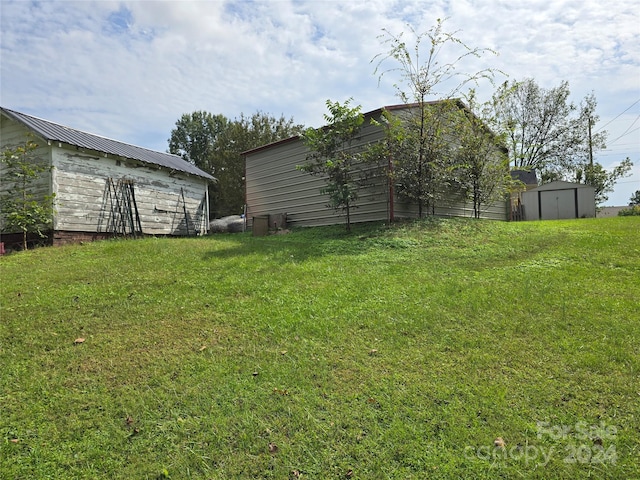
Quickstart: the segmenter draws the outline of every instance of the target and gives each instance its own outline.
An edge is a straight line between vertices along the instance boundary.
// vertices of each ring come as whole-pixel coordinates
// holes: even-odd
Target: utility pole
[[[593,158],[592,137],[592,119],[591,115],[589,115],[588,120],[588,132],[589,154],[590,166],[592,170],[593,168]]]

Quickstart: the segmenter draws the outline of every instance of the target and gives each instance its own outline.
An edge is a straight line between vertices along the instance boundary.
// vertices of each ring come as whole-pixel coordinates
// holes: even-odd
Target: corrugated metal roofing
[[[10,118],[21,123],[38,135],[48,141],[59,142],[78,147],[121,157],[128,158],[210,179],[215,181],[214,177],[176,155],[156,151],[128,144],[97,135],[74,129],[36,117],[1,107],[0,111]]]

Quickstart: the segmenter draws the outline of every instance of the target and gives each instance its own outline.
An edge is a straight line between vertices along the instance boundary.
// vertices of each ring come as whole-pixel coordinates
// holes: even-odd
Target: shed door
[[[540,217],[542,220],[555,219],[569,219],[576,218],[576,197],[574,189],[565,190],[545,191],[539,192],[540,198]]]

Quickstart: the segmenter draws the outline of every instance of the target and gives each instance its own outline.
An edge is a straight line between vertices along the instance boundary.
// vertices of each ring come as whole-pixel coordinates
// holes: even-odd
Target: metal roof
[[[210,180],[215,180],[215,178],[177,155],[160,152],[128,144],[97,135],[74,129],[36,117],[1,107],[0,111],[8,117],[22,124],[47,141],[63,143],[77,147],[139,161],[206,178]]]

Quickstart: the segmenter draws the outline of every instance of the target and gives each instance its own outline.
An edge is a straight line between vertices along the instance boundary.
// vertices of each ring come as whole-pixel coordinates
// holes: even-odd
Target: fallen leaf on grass
[[[278,451],[278,447],[275,443],[271,442],[268,444],[268,448],[269,452],[273,454],[277,452]]]
[[[19,443],[19,439],[15,438],[11,438],[13,439],[10,439],[10,442],[15,444]]]
[[[74,344],[81,344],[85,342],[85,338],[79,337],[74,340]]]
[[[373,355],[372,356],[377,354],[378,352],[378,350],[376,349],[372,349],[369,351],[369,355]]]
[[[201,352],[205,350],[206,348],[207,350],[207,346],[205,345],[204,345],[200,347],[199,350]]]
[[[504,448],[506,444],[502,437],[497,437],[494,441],[494,446],[497,448]]]

